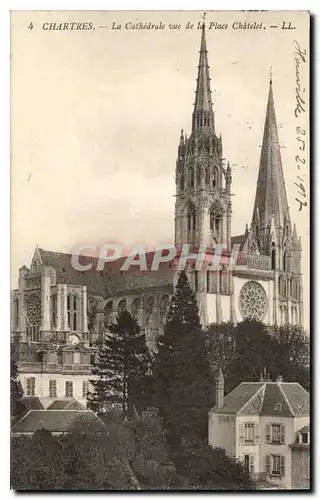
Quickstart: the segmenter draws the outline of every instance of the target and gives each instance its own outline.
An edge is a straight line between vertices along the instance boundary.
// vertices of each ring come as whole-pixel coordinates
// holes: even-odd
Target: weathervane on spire
[[[272,83],[272,66],[270,66],[270,86]]]

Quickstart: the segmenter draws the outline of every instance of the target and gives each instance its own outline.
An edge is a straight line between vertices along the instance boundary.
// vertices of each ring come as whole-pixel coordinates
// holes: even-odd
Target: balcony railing
[[[253,269],[267,270],[271,270],[271,260],[269,256],[261,255],[254,255],[246,254],[241,252],[238,254],[237,261],[237,265],[244,266]]]
[[[49,373],[90,373],[93,365],[87,364],[67,364],[51,363],[29,362],[19,362],[18,367],[20,372]]]

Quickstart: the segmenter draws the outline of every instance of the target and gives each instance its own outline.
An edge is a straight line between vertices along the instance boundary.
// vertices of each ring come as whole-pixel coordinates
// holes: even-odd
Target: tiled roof
[[[275,382],[244,382],[239,385],[224,398],[224,403],[222,407],[218,409],[214,407],[210,412],[217,413],[228,414],[251,415],[253,414],[260,415],[296,416],[309,415],[310,408],[309,401],[309,393],[297,383]]]
[[[299,430],[300,433],[310,432],[310,427],[311,426],[307,425],[305,426],[300,429]]]
[[[81,410],[85,409],[83,405],[80,402],[73,398],[70,399],[60,400],[58,400],[54,401],[51,405],[47,407],[47,410]]]
[[[86,428],[94,429],[96,432],[105,430],[105,425],[93,411],[89,410],[30,410],[13,428],[11,433],[33,433],[41,429],[45,429],[51,432],[70,432],[78,426],[83,426]]]
[[[44,408],[39,398],[37,397],[33,397],[25,396],[21,398],[21,402],[25,405],[26,410],[40,410],[44,409]]]

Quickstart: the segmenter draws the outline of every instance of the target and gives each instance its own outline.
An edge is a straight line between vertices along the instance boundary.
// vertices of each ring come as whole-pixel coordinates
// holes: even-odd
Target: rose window
[[[239,301],[239,307],[241,315],[244,319],[248,318],[249,319],[262,320],[266,312],[267,308],[267,297],[265,292],[263,288],[259,283],[252,281],[245,283],[240,292]]]

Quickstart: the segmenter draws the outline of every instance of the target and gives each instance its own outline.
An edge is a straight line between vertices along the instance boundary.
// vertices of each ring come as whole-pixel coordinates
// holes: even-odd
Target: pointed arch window
[[[279,293],[280,297],[286,298],[286,282],[285,277],[281,275],[282,276],[279,276],[278,284],[279,288]]]
[[[219,176],[219,172],[217,167],[216,166],[213,170],[212,175],[212,187],[214,188],[218,188],[219,186],[219,181],[218,183]]]
[[[276,269],[276,253],[275,244],[276,243],[272,242],[271,255],[271,269],[274,270]]]
[[[191,188],[194,188],[194,169],[192,168],[190,168],[189,175],[189,184]]]
[[[206,185],[209,185],[210,181],[210,172],[209,165],[207,165],[206,168],[206,173],[205,171],[206,179]]]
[[[290,271],[289,267],[289,253],[287,249],[285,249],[283,255],[283,269],[285,272],[289,272]]]
[[[197,186],[198,188],[201,184],[201,168],[200,164],[197,168]]]
[[[298,283],[295,277],[292,277],[290,280],[290,293],[291,297],[297,299],[298,297]]]
[[[181,191],[184,191],[185,183],[185,178],[184,173],[181,174],[180,183],[180,187]]]
[[[196,228],[196,211],[194,205],[190,204],[188,207],[187,221],[188,227],[188,231],[195,230]]]

